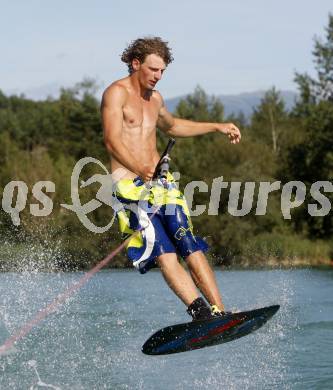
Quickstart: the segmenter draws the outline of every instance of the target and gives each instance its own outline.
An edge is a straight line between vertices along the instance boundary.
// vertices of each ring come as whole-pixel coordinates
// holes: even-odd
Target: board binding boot
[[[219,309],[217,305],[211,305],[211,313],[213,318],[221,317],[225,317],[224,316],[232,314],[231,312],[226,312]]]
[[[197,321],[211,319],[213,318],[212,312],[210,308],[202,297],[199,297],[193,301],[188,307],[187,309],[187,313],[191,316],[193,321]]]

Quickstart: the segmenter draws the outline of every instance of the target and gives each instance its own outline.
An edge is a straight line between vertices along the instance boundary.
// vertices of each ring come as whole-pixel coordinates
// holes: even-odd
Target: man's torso
[[[123,107],[123,126],[121,134],[122,141],[132,155],[143,165],[156,165],[159,159],[159,157],[156,146],[156,125],[158,118],[161,102],[155,91],[152,91],[149,96],[143,98],[135,93],[132,89],[127,79],[122,79],[115,83],[126,88],[128,93],[127,98]],[[111,168],[112,172],[120,168],[126,169],[127,173],[124,178],[135,178],[137,175],[127,169],[113,156],[111,156]]]

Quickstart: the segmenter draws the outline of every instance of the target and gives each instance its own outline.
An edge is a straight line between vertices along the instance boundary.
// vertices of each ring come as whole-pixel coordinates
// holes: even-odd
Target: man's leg
[[[219,292],[214,273],[205,256],[202,251],[197,251],[187,256],[186,261],[192,277],[196,285],[200,290],[207,300],[211,305],[215,305],[222,311],[224,311],[224,307],[221,296]]]
[[[191,277],[182,266],[179,262],[176,253],[167,253],[162,255],[157,258],[157,262],[160,268],[164,278],[169,286],[180,299],[188,306],[195,300],[199,297],[198,291]]]

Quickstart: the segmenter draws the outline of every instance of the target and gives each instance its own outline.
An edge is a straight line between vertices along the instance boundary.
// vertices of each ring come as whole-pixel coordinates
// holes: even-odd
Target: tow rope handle
[[[163,179],[167,179],[167,175],[169,170],[169,165],[170,157],[169,155],[175,143],[176,142],[174,138],[170,138],[168,144],[159,161],[156,167],[152,180]]]

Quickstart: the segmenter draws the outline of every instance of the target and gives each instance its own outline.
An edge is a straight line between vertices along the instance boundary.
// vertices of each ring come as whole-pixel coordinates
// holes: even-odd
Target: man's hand
[[[240,130],[232,123],[219,123],[221,124],[217,124],[217,131],[218,131],[228,136],[230,141],[232,144],[236,144],[240,142],[241,136]]]
[[[152,180],[155,170],[155,167],[145,165],[141,167],[141,168],[138,172],[139,175],[144,182],[148,182],[151,180]]]

